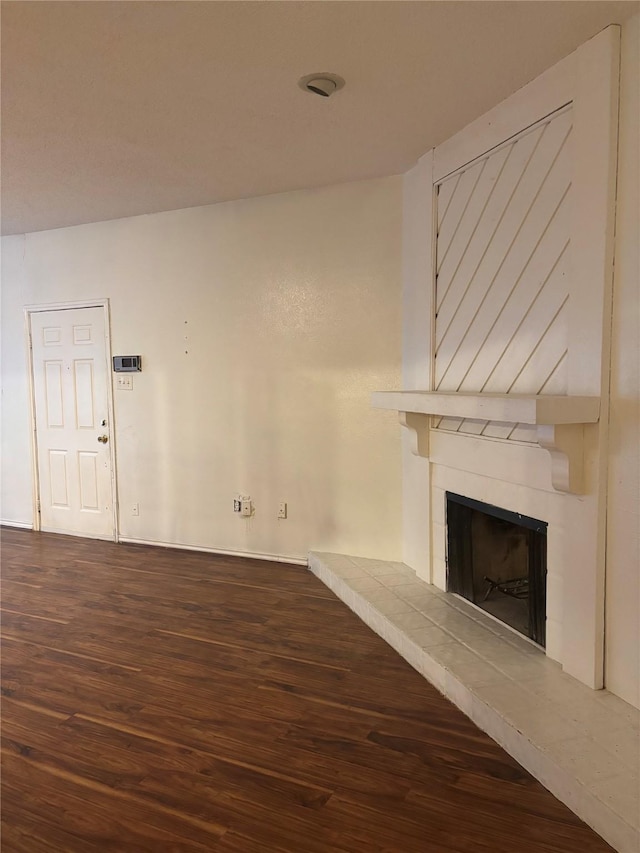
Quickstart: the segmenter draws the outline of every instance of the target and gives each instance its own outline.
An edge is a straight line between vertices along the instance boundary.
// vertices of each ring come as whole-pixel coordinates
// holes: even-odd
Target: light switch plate
[[[116,376],[116,388],[119,390],[132,390],[133,386],[133,376],[128,374],[120,374]]]

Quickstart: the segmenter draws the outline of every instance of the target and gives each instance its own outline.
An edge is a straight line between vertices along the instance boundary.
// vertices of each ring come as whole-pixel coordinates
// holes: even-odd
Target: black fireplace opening
[[[453,493],[446,492],[447,523],[447,590],[465,598],[541,646],[545,646],[546,600],[546,557],[547,523]]]

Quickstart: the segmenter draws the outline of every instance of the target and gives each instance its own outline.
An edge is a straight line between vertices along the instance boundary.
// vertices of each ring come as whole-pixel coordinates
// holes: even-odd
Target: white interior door
[[[108,389],[109,372],[106,345],[104,310],[99,307],[31,312],[31,339],[41,530],[98,538],[114,538],[113,488],[109,420]]]

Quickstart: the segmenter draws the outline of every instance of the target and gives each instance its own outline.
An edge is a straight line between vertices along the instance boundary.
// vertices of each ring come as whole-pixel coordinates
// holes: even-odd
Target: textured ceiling
[[[610,23],[620,23],[640,7],[633,2],[325,2],[115,2],[2,2],[2,233],[19,233],[398,173],[407,169],[422,153],[451,135]],[[347,79],[346,88],[328,100],[305,93],[296,86],[299,76],[315,71],[333,71]]]

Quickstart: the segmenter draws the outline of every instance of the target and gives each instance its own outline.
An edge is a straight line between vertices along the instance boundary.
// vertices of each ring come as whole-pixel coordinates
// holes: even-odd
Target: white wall
[[[613,309],[610,423],[610,445],[606,585],[606,685],[627,701],[640,708],[640,346],[640,258],[638,245],[640,238],[640,14],[623,25],[622,36],[618,183]]]
[[[6,238],[3,242],[3,436],[2,519],[15,522],[31,522],[28,395],[22,305],[110,297],[113,354],[141,353],[144,372],[134,376],[134,391],[115,391],[117,468],[122,537],[244,552],[304,558],[309,549],[330,550],[394,560],[401,556],[401,446],[395,416],[370,409],[370,392],[400,385],[400,303],[401,177],[383,179]],[[251,495],[257,509],[249,521],[232,514],[232,499],[238,491]],[[277,521],[278,502],[288,501],[289,519]],[[129,508],[138,501],[141,515],[133,518]]]

